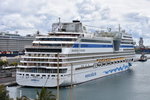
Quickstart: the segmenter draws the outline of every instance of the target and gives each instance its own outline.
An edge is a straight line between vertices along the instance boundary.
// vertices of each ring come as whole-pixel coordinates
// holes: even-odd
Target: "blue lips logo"
[[[129,65],[124,65],[121,67],[116,67],[115,69],[111,69],[107,71],[105,71],[102,73],[109,74],[116,72],[122,71],[129,68],[131,66]]]

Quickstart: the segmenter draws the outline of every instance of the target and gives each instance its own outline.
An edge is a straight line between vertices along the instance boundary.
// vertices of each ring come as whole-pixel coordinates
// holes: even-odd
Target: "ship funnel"
[[[119,51],[121,40],[120,39],[116,39],[112,41],[114,42],[113,43],[114,51]]]
[[[113,43],[114,51],[119,51],[120,47],[122,34],[120,33],[116,33],[114,38]]]
[[[77,23],[81,21],[78,20],[73,20],[73,23]]]

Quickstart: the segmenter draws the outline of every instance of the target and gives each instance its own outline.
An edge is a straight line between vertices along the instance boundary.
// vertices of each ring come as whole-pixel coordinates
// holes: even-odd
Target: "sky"
[[[42,33],[46,33],[50,31],[51,31],[51,27],[52,23],[57,22],[59,17],[61,18],[61,22],[70,22],[77,19],[82,21],[85,25],[91,25],[96,27],[105,28],[111,27],[113,30],[117,29],[119,24],[120,24],[122,29],[125,30],[133,35],[135,41],[138,43],[140,37],[143,37],[145,46],[146,45],[150,45],[150,0],[0,0],[0,31],[7,31],[14,32],[18,31],[19,33],[23,35],[30,34],[34,34],[38,30]]]

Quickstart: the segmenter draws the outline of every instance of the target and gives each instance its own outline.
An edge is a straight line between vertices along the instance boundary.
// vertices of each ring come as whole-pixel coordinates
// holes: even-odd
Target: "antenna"
[[[120,24],[119,23],[118,28],[119,26],[119,33],[121,30]]]
[[[60,20],[61,18],[59,16],[59,23],[60,25]]]
[[[36,35],[39,35],[40,34],[39,30],[37,30]]]

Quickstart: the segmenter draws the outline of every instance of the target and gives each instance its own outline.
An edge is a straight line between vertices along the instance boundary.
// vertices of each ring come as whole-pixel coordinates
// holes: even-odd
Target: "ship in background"
[[[8,57],[12,57],[20,55],[23,55],[24,53],[24,46],[27,45],[31,45],[33,41],[35,38],[35,36],[28,35],[26,36],[22,36],[18,34],[19,33],[14,34],[7,32],[0,32],[0,57],[4,57],[4,56]]]
[[[19,85],[23,86],[40,87],[55,87],[59,85],[61,86],[65,86],[73,84],[77,84],[85,82],[109,75],[124,71],[131,67],[134,60],[135,55],[134,44],[132,37],[132,35],[125,32],[119,29],[119,31],[102,31],[88,32],[85,26],[79,21],[75,20],[75,21],[68,23],[60,23],[60,22],[52,24],[52,32],[48,33],[48,35],[41,35],[37,36],[35,40],[33,41],[32,45],[25,47],[25,55],[22,57],[16,73],[16,81]]]
[[[135,52],[138,54],[150,54],[150,46],[144,46],[144,41],[142,37],[140,37],[139,44],[138,46],[135,46]]]

